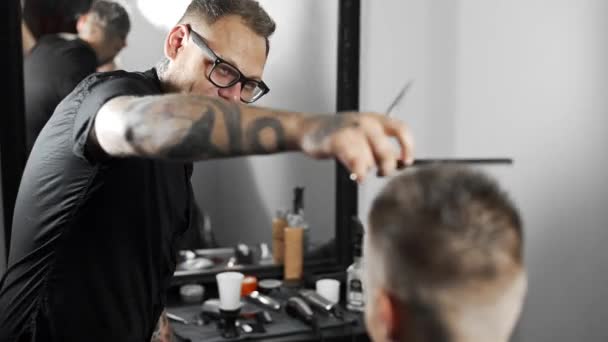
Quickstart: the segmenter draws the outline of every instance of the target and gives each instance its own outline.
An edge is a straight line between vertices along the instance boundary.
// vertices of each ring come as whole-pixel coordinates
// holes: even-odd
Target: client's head
[[[526,290],[527,280],[522,258],[523,240],[521,222],[517,209],[495,182],[486,175],[466,168],[442,166],[434,166],[405,172],[390,181],[375,199],[369,217],[369,229],[365,238],[364,267],[367,298],[366,309],[366,321],[370,335],[374,341],[433,341],[444,342],[471,341],[508,341],[519,315]]]

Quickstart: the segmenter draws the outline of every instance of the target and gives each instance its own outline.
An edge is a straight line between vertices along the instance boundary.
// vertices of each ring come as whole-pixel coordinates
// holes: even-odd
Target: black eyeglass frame
[[[248,78],[242,74],[242,72],[235,66],[218,56],[207,44],[202,36],[195,31],[188,25],[189,32],[195,45],[212,57],[214,59],[212,69],[205,75],[210,82],[219,88],[227,88],[231,87],[237,83],[243,84],[247,82],[254,82],[262,91],[250,100],[246,100],[241,97],[241,101],[247,103],[253,103],[255,102],[265,95],[269,93],[270,89],[263,81]],[[226,64],[235,70],[239,73],[239,77],[227,85],[218,85],[211,77],[211,75],[215,69],[219,64]]]

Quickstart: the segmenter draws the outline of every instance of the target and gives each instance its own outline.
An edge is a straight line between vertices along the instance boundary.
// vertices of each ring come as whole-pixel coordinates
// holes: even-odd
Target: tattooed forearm
[[[355,114],[346,113],[342,114],[335,114],[337,115],[318,117],[318,127],[314,133],[311,137],[313,142],[317,144],[321,144],[325,138],[326,138],[337,131],[346,128],[353,127],[358,127],[359,123],[358,118]]]
[[[282,151],[286,149],[286,140],[285,131],[280,121],[274,118],[261,118],[254,121],[249,127],[247,131],[247,140],[254,152],[260,154],[272,152],[274,150]],[[273,148],[268,148],[268,143],[263,141],[264,139],[262,135],[264,131],[268,131],[271,130],[274,137],[274,144]]]
[[[198,120],[194,121],[186,134],[174,144],[168,146],[160,153],[174,159],[188,159],[194,155],[199,155],[203,158],[208,157],[220,157],[228,154],[223,152],[211,141],[216,121],[216,112],[209,107],[202,116]]]
[[[229,150],[230,154],[239,154],[243,150],[241,129],[242,123],[242,116],[238,106],[233,103],[229,103],[221,101],[216,101],[217,106],[224,115],[224,120],[228,137],[230,149]]]
[[[125,135],[131,150],[137,155],[182,160],[195,160],[252,154],[263,154],[286,150],[293,146],[289,141],[289,135],[284,122],[290,118],[289,114],[242,106],[219,99],[180,95],[169,95],[136,99],[123,109],[129,119]]]

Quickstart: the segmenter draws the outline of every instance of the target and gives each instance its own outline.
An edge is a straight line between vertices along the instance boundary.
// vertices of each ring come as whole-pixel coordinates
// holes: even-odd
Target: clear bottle
[[[347,268],[346,300],[346,306],[348,310],[363,312],[364,311],[365,303],[365,299],[362,278],[362,267],[363,269],[362,258],[363,226],[359,219],[357,217],[353,217],[351,221],[353,224],[353,253],[354,263]]]
[[[355,256],[354,263],[347,268],[347,309],[353,311],[357,311],[361,312],[364,311],[365,302],[364,301],[364,292],[362,280],[362,263],[361,256]]]

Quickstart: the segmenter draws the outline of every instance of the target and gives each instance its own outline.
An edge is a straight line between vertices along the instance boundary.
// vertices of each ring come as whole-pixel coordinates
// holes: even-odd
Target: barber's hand
[[[151,338],[151,342],[173,342],[173,331],[166,315],[166,310],[163,311],[160,316],[155,329]]]
[[[359,182],[363,181],[368,173],[377,167],[379,176],[389,175],[397,168],[398,162],[410,165],[413,161],[413,140],[405,124],[397,120],[382,115],[370,113],[342,113],[333,115],[312,115],[304,118],[301,127],[302,135],[300,141],[301,148],[303,152],[315,158],[337,158],[351,173],[351,178]],[[396,138],[400,148],[398,149],[391,143],[391,138]]]

